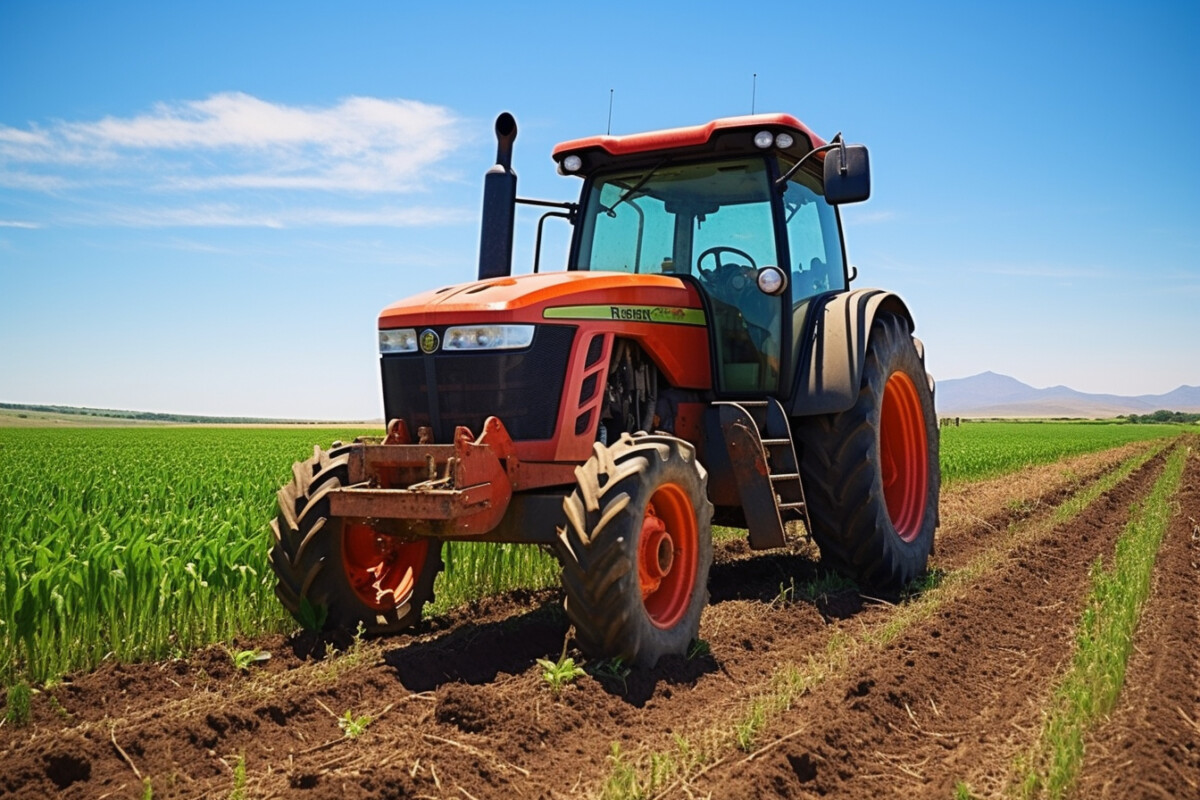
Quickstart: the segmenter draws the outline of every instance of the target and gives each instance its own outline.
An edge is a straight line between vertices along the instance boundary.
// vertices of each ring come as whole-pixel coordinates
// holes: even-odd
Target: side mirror
[[[867,147],[863,145],[845,145],[831,148],[826,154],[824,161],[824,189],[826,201],[831,204],[853,203],[867,200],[870,195],[870,171]]]

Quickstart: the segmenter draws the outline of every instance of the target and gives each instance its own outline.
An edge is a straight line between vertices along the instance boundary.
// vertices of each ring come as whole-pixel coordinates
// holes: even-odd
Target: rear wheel
[[[423,605],[433,597],[433,580],[442,567],[440,542],[431,540],[404,542],[377,532],[368,525],[330,516],[328,492],[348,484],[348,447],[337,447],[327,452],[315,447],[314,458],[293,465],[294,480],[278,492],[279,514],[272,522],[275,542],[268,558],[279,580],[275,592],[283,604],[302,624],[330,630],[356,631],[360,623],[366,633],[385,633],[401,630],[419,622]]]
[[[905,320],[886,312],[877,316],[870,332],[861,387],[854,407],[839,413],[793,420],[794,433],[802,448],[801,465],[813,535],[825,561],[866,587],[893,595],[925,571],[937,524],[940,478],[937,429],[931,384]]]
[[[566,611],[576,630],[576,640],[587,656],[619,659],[650,668],[664,655],[684,653],[698,634],[701,613],[707,601],[707,578],[712,559],[711,530],[712,506],[707,497],[707,473],[696,459],[693,446],[669,435],[624,435],[610,447],[597,444],[593,455],[577,472],[577,487],[563,502],[568,525],[559,531],[557,551],[562,564]]]

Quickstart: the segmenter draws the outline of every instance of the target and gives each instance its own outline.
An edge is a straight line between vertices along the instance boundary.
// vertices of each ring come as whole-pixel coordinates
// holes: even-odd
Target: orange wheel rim
[[[925,514],[929,476],[925,416],[916,387],[909,375],[897,371],[889,377],[884,388],[879,435],[881,474],[888,513],[897,535],[905,542],[912,542],[920,532]]]
[[[429,541],[424,539],[411,542],[397,542],[394,537],[378,533],[367,524],[344,523],[342,539],[342,562],[349,585],[361,601],[370,608],[381,611],[394,609],[410,599],[416,582],[420,575],[428,553]]]
[[[638,549],[638,573],[643,605],[652,623],[660,629],[670,629],[683,618],[690,604],[694,589],[698,559],[699,539],[698,527],[693,506],[686,492],[676,484],[666,484],[654,492],[645,510]]]

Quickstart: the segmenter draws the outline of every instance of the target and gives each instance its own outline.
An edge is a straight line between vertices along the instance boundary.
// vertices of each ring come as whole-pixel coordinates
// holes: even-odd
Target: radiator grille
[[[575,331],[572,326],[544,326],[538,328],[531,346],[522,351],[438,352],[432,355],[417,354],[392,354],[381,357],[382,378],[386,419],[404,418],[414,433],[419,426],[430,426],[437,442],[450,442],[455,426],[465,425],[478,435],[487,416],[498,416],[515,440],[543,440],[552,438],[556,429],[558,408]],[[444,329],[434,327],[443,341]]]

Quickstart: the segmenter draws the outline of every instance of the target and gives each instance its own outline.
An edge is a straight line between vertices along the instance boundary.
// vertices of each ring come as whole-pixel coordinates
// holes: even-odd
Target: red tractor
[[[507,112],[497,119],[498,162],[485,177],[478,281],[419,294],[383,309],[378,324],[387,437],[336,446],[294,466],[294,480],[281,489],[271,558],[282,603],[305,624],[377,633],[396,631],[417,623],[441,565],[442,542],[453,540],[539,544],[552,549],[561,562],[566,611],[584,654],[652,666],[662,655],[684,653],[698,632],[712,557],[711,524],[716,521],[746,528],[753,549],[782,548],[788,521],[802,521],[828,564],[872,591],[894,593],[925,570],[937,524],[940,476],[933,390],[909,309],[895,293],[851,288],[838,206],[870,196],[869,163],[865,146],[823,141],[792,115],[774,114],[721,119],[699,126],[623,136],[596,136],[563,143],[552,152],[560,174],[583,179],[578,204],[519,199],[510,160],[517,123]],[[550,208],[540,221],[533,273],[511,275],[513,223],[517,203]],[[574,228],[566,271],[539,272],[541,224],[547,216],[565,217]]]

